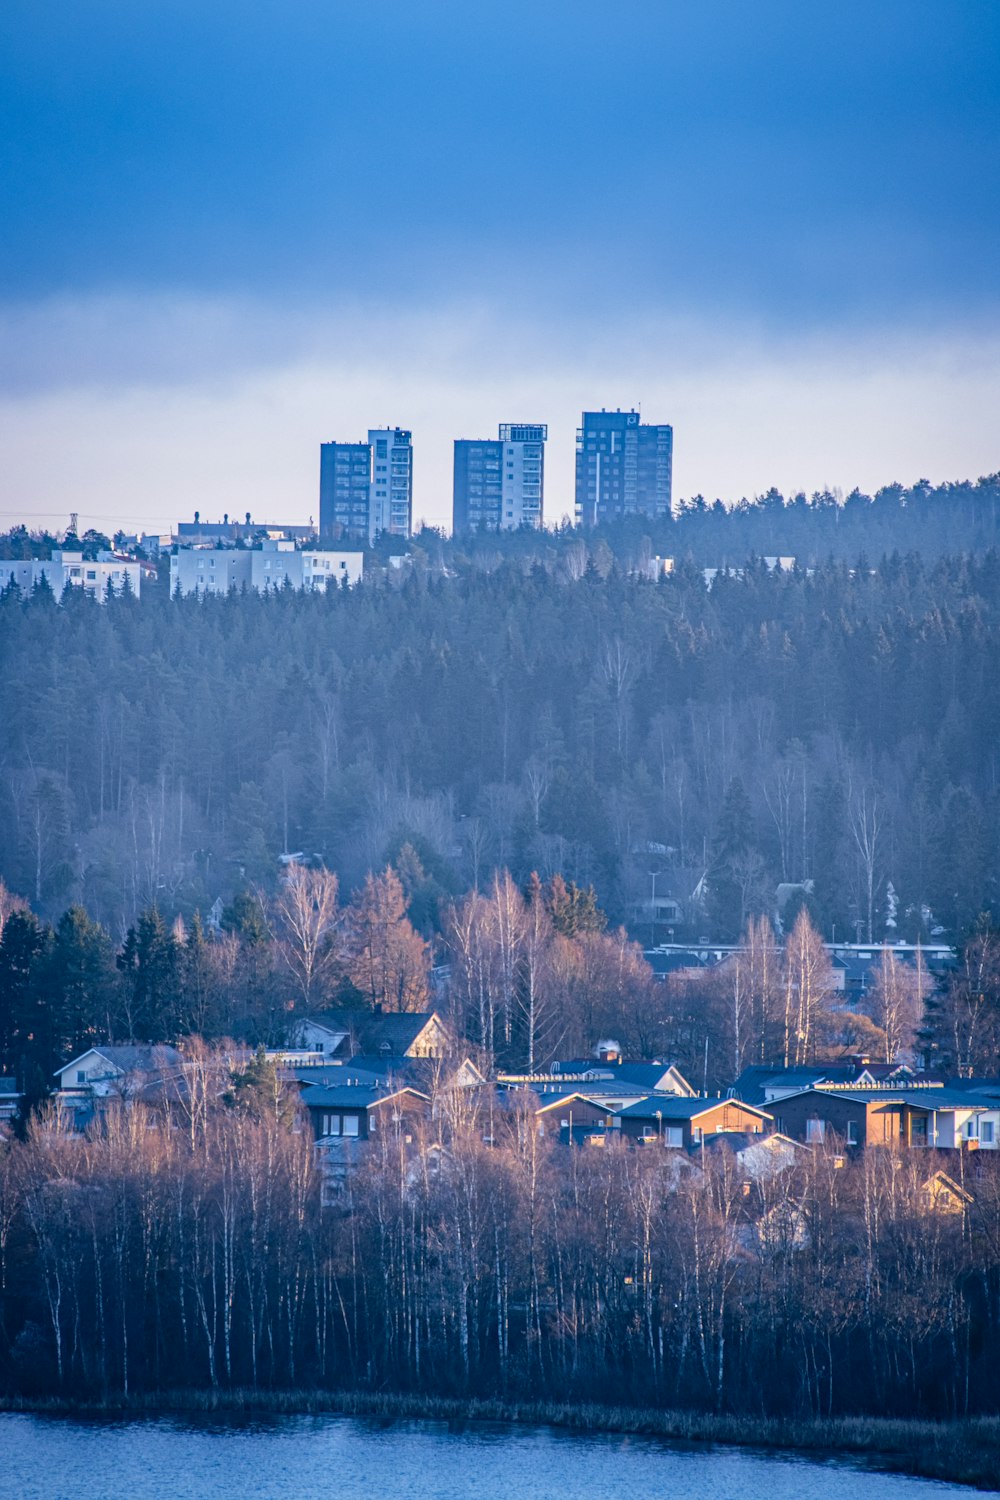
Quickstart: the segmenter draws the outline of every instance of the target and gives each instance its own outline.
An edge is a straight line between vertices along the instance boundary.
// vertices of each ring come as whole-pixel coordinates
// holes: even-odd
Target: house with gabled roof
[[[421,1012],[395,1012],[359,1010],[327,1011],[300,1020],[293,1031],[296,1046],[321,1053],[325,1057],[351,1057],[357,1054],[430,1058],[445,1057],[454,1047],[454,1038],[451,1029],[437,1011]]]
[[[974,1195],[943,1170],[934,1172],[921,1186],[919,1197],[920,1206],[928,1211],[949,1214],[963,1214],[974,1202]]]
[[[502,1089],[529,1087],[539,1093],[567,1093],[580,1091],[592,1097],[604,1099],[612,1111],[654,1092],[691,1097],[695,1096],[695,1091],[675,1065],[654,1061],[607,1062],[584,1059],[570,1059],[553,1062],[550,1071],[530,1073],[499,1072],[496,1079]]]
[[[736,1152],[737,1160],[749,1183],[767,1182],[794,1168],[809,1157],[811,1148],[777,1131],[773,1131],[755,1138]]]
[[[681,1097],[654,1094],[620,1111],[615,1123],[625,1138],[668,1147],[689,1149],[699,1145],[710,1135],[724,1133],[739,1137],[762,1135],[771,1123],[771,1117],[766,1111],[731,1098]]]
[[[144,1044],[109,1044],[90,1048],[57,1070],[54,1076],[58,1081],[55,1100],[59,1107],[71,1113],[78,1125],[112,1101],[127,1101],[139,1099],[149,1102],[161,1102],[167,1097],[174,1097],[183,1085],[184,1063],[182,1054],[173,1046]]]
[[[552,1135],[559,1139],[575,1141],[582,1135],[589,1136],[613,1129],[615,1114],[605,1102],[579,1091],[541,1093],[535,1115],[539,1135]]]
[[[430,1117],[431,1101],[428,1096],[409,1086],[388,1091],[378,1084],[359,1083],[323,1086],[319,1085],[308,1088],[302,1096],[302,1102],[308,1113],[317,1142],[321,1145],[328,1140],[368,1141],[381,1134]]]

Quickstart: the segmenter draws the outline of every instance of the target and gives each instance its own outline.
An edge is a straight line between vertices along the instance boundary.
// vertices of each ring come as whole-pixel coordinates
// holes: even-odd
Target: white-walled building
[[[284,586],[287,580],[294,589],[325,591],[329,586],[339,587],[346,581],[349,586],[356,584],[363,576],[363,555],[360,551],[348,552],[311,549],[298,552],[289,542],[265,542],[260,550],[252,554],[252,586],[259,591]]]
[[[413,449],[410,431],[398,428],[368,430],[368,442],[372,455],[369,510],[369,538],[372,542],[383,532],[409,539],[412,526]]]
[[[170,560],[170,578],[171,598],[179,591],[182,595],[211,593],[224,595],[232,588],[252,587],[252,553],[246,548],[179,548]]]
[[[82,551],[55,549],[49,559],[31,560],[0,560],[0,589],[14,581],[23,593],[28,593],[44,578],[58,601],[66,588],[79,588],[100,602],[105,603],[109,584],[113,592],[120,593],[127,586],[136,598],[141,594],[141,564],[105,550],[99,552],[96,559],[85,560]]]
[[[329,586],[341,586],[344,580],[353,587],[363,576],[363,553],[312,549],[300,552],[291,541],[265,541],[260,549],[228,548],[180,548],[171,559],[171,596],[179,589],[182,594],[228,593],[229,589],[246,587],[262,592],[290,585],[295,590],[325,591]]]

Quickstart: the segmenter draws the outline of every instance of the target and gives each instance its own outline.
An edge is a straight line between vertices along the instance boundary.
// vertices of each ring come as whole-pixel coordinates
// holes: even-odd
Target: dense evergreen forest
[[[646,521],[602,532],[417,539],[410,567],[385,573],[371,554],[367,581],[352,593],[170,600],[165,584],[106,604],[8,590],[0,599],[0,668],[5,686],[0,728],[0,876],[41,915],[53,918],[77,901],[119,941],[145,908],[189,920],[246,887],[273,888],[283,852],[334,870],[346,895],[408,850],[410,915],[426,937],[435,934],[444,902],[508,869],[523,888],[532,872],[594,887],[603,909],[646,940],[670,935],[647,916],[650,891],[680,903],[674,936],[733,938],[755,912],[780,917],[777,888],[795,886],[825,936],[961,936],[997,904],[1000,554],[993,549],[998,480],[805,502],[769,496],[728,513],[695,503],[655,534]],[[657,552],[678,559],[673,576],[650,582],[640,566]],[[775,549],[809,564],[771,573],[754,555]],[[743,568],[706,588],[701,564]]]

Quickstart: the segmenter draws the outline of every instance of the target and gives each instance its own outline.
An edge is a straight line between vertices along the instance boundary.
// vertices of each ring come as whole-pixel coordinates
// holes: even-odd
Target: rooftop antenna
[[[74,512],[70,514],[69,530],[74,534],[78,536],[78,513]]]

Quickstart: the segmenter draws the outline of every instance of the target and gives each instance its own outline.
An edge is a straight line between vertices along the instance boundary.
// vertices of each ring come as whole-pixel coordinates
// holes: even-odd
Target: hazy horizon
[[[1000,322],[999,14],[971,0],[941,10],[901,2],[816,16],[775,0],[748,12],[733,4],[599,7],[589,2],[541,15],[517,2],[472,13],[447,0],[414,11],[397,3],[261,5],[250,17],[234,6],[153,5],[137,15],[113,0],[89,0],[71,14],[45,15],[15,0],[0,19],[6,230],[0,254],[0,523],[128,525],[162,527],[196,510],[302,521],[318,512],[319,442],[391,421],[414,431],[414,521],[450,523],[452,439],[492,435],[500,421],[548,421],[546,520],[572,513],[573,438],[581,410],[640,404],[645,418],[675,426],[675,495],[736,500],[774,485],[789,491],[973,478],[999,469]]]

